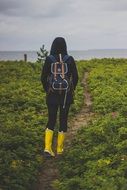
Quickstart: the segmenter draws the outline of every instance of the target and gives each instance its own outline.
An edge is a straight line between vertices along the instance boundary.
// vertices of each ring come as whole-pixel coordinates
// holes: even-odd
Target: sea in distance
[[[96,58],[102,59],[100,58],[127,58],[127,49],[100,49],[94,50],[94,49],[92,50],[81,50],[68,51],[68,54],[74,57],[75,60],[88,60]],[[0,60],[5,60],[3,61],[10,60],[24,60],[24,54],[27,54],[27,60],[31,62],[36,62],[37,60],[37,51],[0,51]]]

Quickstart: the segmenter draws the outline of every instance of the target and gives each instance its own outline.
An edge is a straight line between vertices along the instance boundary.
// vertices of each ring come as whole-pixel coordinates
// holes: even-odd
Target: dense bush
[[[111,65],[111,60],[109,60],[109,65],[108,63],[106,64],[104,60],[101,64],[99,64],[95,67],[97,68],[93,68],[90,73],[89,78],[89,85],[92,97],[93,97],[93,110],[99,113],[106,113],[116,111],[120,112],[126,115],[127,111],[127,64],[127,60],[125,63],[125,60],[121,60],[121,62],[120,64],[117,60],[115,64],[114,62],[114,58]]]
[[[39,165],[41,164],[43,160],[40,154],[41,153],[42,135],[43,130],[46,123],[46,106],[44,103],[44,99],[45,95],[42,89],[40,82],[40,66],[28,63],[20,62],[11,62],[0,62],[0,69],[1,77],[0,75],[1,91],[0,96],[1,112],[0,123],[1,121],[0,144],[0,187],[3,189],[18,190],[16,189],[22,190],[27,189],[31,187],[31,183],[35,181]]]
[[[44,132],[47,120],[47,108],[45,102],[45,94],[42,88],[40,80],[41,69],[42,69],[40,64],[7,61],[8,62],[0,62],[0,82],[1,88],[0,97],[1,111],[0,121],[1,125],[0,136],[0,188],[3,190],[26,190],[31,189],[31,185],[36,181],[38,173],[38,169],[41,164],[43,164],[43,158],[41,154],[43,149],[44,141]],[[71,115],[79,110],[82,104],[83,98],[83,87],[80,86],[81,80],[83,76],[83,69],[79,64],[79,77],[80,79],[77,90],[75,94],[75,104],[72,106]]]
[[[127,117],[126,119],[127,111],[127,60],[123,59],[104,59],[100,60],[94,59],[96,60],[85,61],[83,66],[89,73],[88,83],[90,92],[91,92],[93,104],[93,111],[98,113],[95,119],[85,127],[82,127],[73,141],[72,145],[65,153],[65,154],[59,163],[60,173],[61,175],[60,180],[56,180],[54,184],[55,188],[61,190],[73,190],[71,189],[80,190],[127,190],[127,154],[126,156],[127,148]]]
[[[112,115],[109,114],[104,117],[101,117],[85,128],[82,128],[78,133],[76,139],[73,140],[72,148],[67,151],[63,159],[60,163],[60,169],[62,176],[62,180],[56,185],[62,190],[66,190],[64,189],[73,190],[71,189],[84,190],[127,190],[127,157],[126,153],[127,141],[127,129],[126,131],[127,124],[127,120],[120,115],[119,115],[114,118]]]
[[[93,111],[101,115],[85,128],[82,128],[78,133],[72,144],[72,146],[65,155],[59,164],[60,166],[61,177],[60,181],[56,181],[55,185],[57,189],[66,190],[78,189],[83,190],[123,190],[127,189],[126,183],[127,173],[126,156],[127,138],[127,121],[126,117],[127,111],[127,60],[123,59],[103,59],[101,60],[96,59],[88,61],[82,61],[78,62],[79,82],[75,94],[75,102],[72,106],[70,115],[73,115],[80,110],[83,103],[83,90],[82,79],[85,71],[89,72],[88,85],[89,83],[89,91],[91,92],[93,104]],[[31,189],[31,185],[36,181],[38,173],[39,166],[43,164],[43,158],[41,154],[44,142],[44,131],[47,120],[47,110],[45,102],[45,95],[40,81],[41,65],[32,63],[16,62],[11,62],[0,62],[0,80],[1,88],[0,97],[1,111],[0,121],[1,125],[0,136],[0,188],[3,190],[26,190]]]

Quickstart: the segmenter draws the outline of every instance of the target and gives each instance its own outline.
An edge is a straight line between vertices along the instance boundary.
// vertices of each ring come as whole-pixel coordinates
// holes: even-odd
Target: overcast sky
[[[65,37],[69,50],[77,50],[117,48],[127,48],[127,0],[0,0],[0,50],[38,50],[42,44],[45,44],[46,49],[50,49],[51,44],[55,37],[60,36]]]

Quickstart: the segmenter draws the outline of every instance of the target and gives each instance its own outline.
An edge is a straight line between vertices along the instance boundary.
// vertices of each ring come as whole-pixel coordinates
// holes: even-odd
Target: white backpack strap
[[[53,63],[55,64],[54,68],[55,66],[54,71],[55,69],[54,74],[54,78],[56,81],[56,77],[57,67],[57,63]]]
[[[62,60],[62,56],[63,55],[59,54],[59,59],[61,64],[63,61]]]
[[[62,67],[62,77],[64,80],[65,76],[64,67],[64,63],[62,59],[62,55],[60,53],[59,56],[60,62],[62,65],[61,69]]]

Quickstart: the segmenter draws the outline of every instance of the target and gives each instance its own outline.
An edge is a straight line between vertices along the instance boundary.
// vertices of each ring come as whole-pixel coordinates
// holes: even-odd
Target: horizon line
[[[94,48],[96,49],[76,49],[78,50],[72,49],[68,50],[68,52],[71,51],[94,51],[92,50],[96,51],[94,50],[100,50],[98,51],[103,50],[101,51],[106,50],[127,50],[127,48],[101,48],[103,49],[99,48]],[[41,50],[37,50],[33,49],[35,50],[0,50],[0,52],[26,52],[24,51],[29,52],[32,51],[30,52],[35,51],[39,51]],[[47,51],[49,51],[48,49]]]

